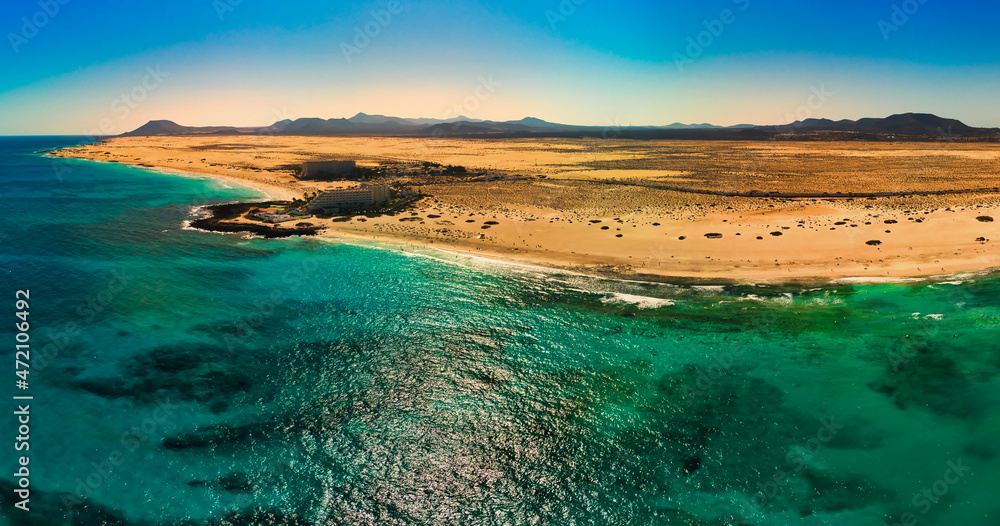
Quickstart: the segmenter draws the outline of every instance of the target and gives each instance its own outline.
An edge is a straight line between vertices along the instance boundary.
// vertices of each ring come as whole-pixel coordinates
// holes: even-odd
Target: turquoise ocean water
[[[77,143],[73,138],[0,138],[0,187],[5,207],[0,222],[0,317],[6,318],[0,438],[0,524],[346,524],[401,525],[531,524],[558,525],[1000,525],[1000,383],[1000,280],[985,274],[923,282],[814,288],[673,286],[609,281],[385,247],[326,243],[308,239],[263,240],[185,230],[198,205],[259,197],[253,190],[118,165],[50,159],[35,151]],[[30,512],[16,509],[17,424],[11,395],[32,394],[30,413]],[[29,288],[32,354],[29,390],[14,387],[14,293]]]

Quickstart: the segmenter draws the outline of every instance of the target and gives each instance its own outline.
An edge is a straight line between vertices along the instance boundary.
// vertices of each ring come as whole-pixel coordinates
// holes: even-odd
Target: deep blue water
[[[926,525],[1000,524],[1000,459],[997,455],[1000,347],[1000,280],[986,275],[929,283],[829,287],[810,290],[752,287],[690,287],[617,282],[474,262],[448,255],[302,239],[263,240],[184,229],[197,205],[260,197],[252,190],[113,164],[47,158],[36,151],[77,143],[75,138],[0,138],[0,177],[5,213],[0,216],[0,317],[7,318],[3,391],[8,417],[1,428],[0,485],[4,496],[0,524],[493,524],[878,525],[899,523],[906,515]],[[30,512],[14,508],[17,424],[11,395],[31,393]],[[14,374],[14,293],[30,288],[31,355],[30,389],[18,391]]]

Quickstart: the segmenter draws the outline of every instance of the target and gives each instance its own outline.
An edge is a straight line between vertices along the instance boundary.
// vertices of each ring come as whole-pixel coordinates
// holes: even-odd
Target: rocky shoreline
[[[315,236],[323,229],[319,227],[307,227],[285,228],[263,224],[241,223],[233,223],[232,221],[253,208],[266,207],[275,203],[228,203],[205,207],[213,214],[209,217],[198,219],[191,222],[191,227],[212,232],[225,233],[233,233],[248,232],[269,239],[276,239],[297,236]]]

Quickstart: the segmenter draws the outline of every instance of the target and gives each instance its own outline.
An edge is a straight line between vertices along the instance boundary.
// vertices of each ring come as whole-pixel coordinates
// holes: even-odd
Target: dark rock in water
[[[193,431],[183,433],[164,439],[163,446],[168,449],[183,449],[205,447],[211,447],[228,444],[234,444],[250,440],[257,440],[266,439],[276,432],[276,423],[254,423],[240,426],[218,425],[206,426]]]
[[[247,474],[234,472],[221,478],[217,481],[210,483],[206,481],[189,481],[187,484],[192,487],[210,487],[220,489],[224,491],[235,492],[248,492],[253,490],[255,485]]]
[[[243,473],[231,473],[223,477],[217,482],[218,487],[226,491],[235,492],[248,492],[253,490],[255,485],[247,474]]]
[[[684,473],[688,475],[692,474],[700,468],[702,463],[701,459],[698,455],[694,455],[689,457],[684,461],[683,468]]]

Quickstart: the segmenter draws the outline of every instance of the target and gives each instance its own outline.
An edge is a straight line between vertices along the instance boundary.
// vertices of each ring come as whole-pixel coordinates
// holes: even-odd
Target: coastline
[[[625,270],[616,270],[607,267],[580,265],[576,266],[488,251],[430,242],[415,238],[371,237],[355,233],[343,232],[333,233],[326,229],[313,238],[324,242],[339,243],[390,250],[430,257],[449,264],[458,264],[462,261],[498,266],[525,272],[570,276],[640,285],[670,285],[682,287],[696,287],[737,286],[771,288],[779,290],[860,285],[898,284],[904,283],[947,284],[987,277],[1000,272],[1000,266],[952,273],[927,274],[908,276],[857,276],[847,275],[832,277],[805,275],[792,278],[747,276],[736,278],[721,274],[683,275],[650,274]]]
[[[300,196],[287,187],[237,176],[205,170],[200,170],[196,167],[185,169],[172,166],[150,164],[144,160],[140,161],[121,161],[105,159],[91,153],[85,148],[106,144],[104,141],[96,144],[81,146],[72,146],[44,152],[44,155],[56,158],[68,158],[106,164],[115,164],[161,174],[197,179],[208,178],[227,183],[252,189],[262,194],[263,200],[293,200]]]
[[[185,221],[184,228],[212,233],[231,234],[243,233],[267,239],[277,239],[298,236],[315,236],[321,231],[321,227],[296,225],[292,227],[254,223],[247,221],[240,222],[234,220],[260,203],[246,201],[209,205],[204,207],[211,215]]]
[[[404,216],[367,217],[360,215],[338,220],[312,218],[307,220],[324,230],[316,237],[329,241],[351,240],[432,250],[507,264],[525,265],[600,278],[640,282],[703,285],[726,284],[803,286],[920,281],[934,281],[942,277],[989,273],[1000,267],[1000,250],[988,238],[1000,236],[991,224],[977,223],[977,216],[1000,214],[998,195],[942,196],[870,200],[720,199],[674,194],[636,185],[587,184],[552,178],[530,180],[436,183],[420,188],[430,194]],[[163,137],[108,141],[95,145],[62,149],[58,155],[106,163],[113,154],[135,167],[187,177],[207,177],[254,189],[274,198],[292,199],[310,186],[287,173],[241,164],[266,139],[256,138],[235,156],[231,144],[218,144],[219,139]],[[598,193],[607,189],[620,206],[591,205],[571,207],[544,204],[570,191]],[[661,196],[677,200],[671,207],[656,202]]]
[[[150,171],[166,175],[172,175],[183,177],[201,179],[207,178],[242,187],[252,189],[262,194],[263,201],[290,201],[297,197],[291,192],[284,188],[276,186],[270,186],[262,183],[249,181],[239,178],[216,174],[210,174],[187,171],[170,168],[151,167],[140,165],[130,165],[133,167]]]

